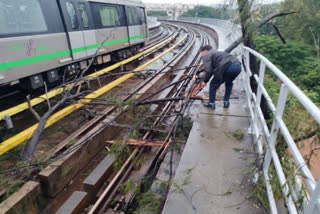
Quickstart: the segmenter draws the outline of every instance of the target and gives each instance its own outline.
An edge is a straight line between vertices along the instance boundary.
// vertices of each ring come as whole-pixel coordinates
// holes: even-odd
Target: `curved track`
[[[87,202],[81,206],[81,212],[90,213],[105,213],[110,212],[110,208],[123,211],[136,206],[135,201],[136,193],[131,191],[125,193],[118,188],[132,177],[136,179],[137,175],[148,178],[149,182],[152,182],[164,158],[173,151],[176,141],[177,129],[192,102],[192,94],[199,81],[197,74],[201,60],[199,52],[201,46],[215,43],[216,39],[210,31],[197,26],[178,22],[173,23],[165,22],[158,29],[150,33],[150,40],[151,44],[140,51],[146,51],[153,46],[159,46],[159,48],[137,57],[142,65],[137,67],[110,81],[105,85],[73,104],[65,108],[70,110],[63,112],[59,112],[51,121],[57,121],[77,109],[83,108],[93,114],[92,118],[80,126],[65,139],[56,144],[50,151],[52,156],[44,163],[35,162],[30,167],[35,173],[39,172],[39,167],[48,166],[39,173],[40,180],[46,189],[44,194],[48,195],[52,191],[55,199],[50,201],[47,208],[50,212],[54,212],[77,190],[83,190],[84,179],[80,174],[94,169],[99,164],[99,160],[103,160],[107,157],[114,157],[112,172],[105,176],[97,189],[95,194],[99,193],[99,198],[89,198]],[[124,140],[127,144],[118,146],[120,153],[99,153],[104,149],[106,140],[111,143],[120,139]],[[114,104],[105,105],[104,101],[97,97],[107,92],[119,97],[124,105]],[[52,181],[50,173],[61,172],[77,162],[72,174],[56,176]],[[28,138],[33,131],[30,131],[18,140],[15,136],[13,146],[21,143]],[[130,144],[131,133],[138,131],[140,137],[135,144]],[[175,37],[169,47],[162,46],[163,41]],[[63,189],[68,188],[59,195],[59,190],[49,189],[53,184]],[[137,163],[146,158],[148,160],[144,167],[137,167]],[[105,69],[103,68],[101,77],[109,77]],[[85,154],[86,160],[76,159],[87,152],[91,154]],[[138,186],[145,185],[141,179],[136,182]],[[146,110],[145,106],[149,101],[152,105]],[[91,101],[95,107],[87,108]],[[67,120],[63,120],[58,126],[65,124]],[[72,180],[74,184],[66,186]],[[112,130],[117,130],[111,137]],[[121,163],[116,162],[121,157]],[[133,82],[127,83],[130,78]],[[111,145],[106,147],[107,151]],[[161,132],[162,137],[158,138]],[[118,136],[128,136],[123,138]],[[113,165],[117,163],[117,168]],[[170,173],[174,173],[171,168]]]

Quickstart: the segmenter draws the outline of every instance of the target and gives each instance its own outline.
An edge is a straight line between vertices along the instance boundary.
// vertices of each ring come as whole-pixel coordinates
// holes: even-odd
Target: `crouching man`
[[[201,54],[203,59],[205,74],[202,80],[206,83],[210,80],[214,74],[214,78],[211,80],[209,88],[209,102],[205,102],[204,105],[209,108],[215,109],[215,105],[216,93],[217,89],[225,82],[225,89],[226,87],[223,104],[224,103],[224,108],[228,108],[230,104],[229,100],[231,95],[233,84],[234,79],[240,74],[241,70],[241,64],[239,60],[235,57],[228,53],[214,50],[210,45],[208,45],[201,48]]]

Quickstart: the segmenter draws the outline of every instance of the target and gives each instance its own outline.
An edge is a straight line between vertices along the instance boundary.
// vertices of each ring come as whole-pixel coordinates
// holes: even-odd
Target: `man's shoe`
[[[224,105],[224,108],[228,108],[230,106],[230,102],[228,101],[223,101]]]
[[[212,102],[205,101],[203,105],[208,108],[215,109],[215,103],[210,103]]]

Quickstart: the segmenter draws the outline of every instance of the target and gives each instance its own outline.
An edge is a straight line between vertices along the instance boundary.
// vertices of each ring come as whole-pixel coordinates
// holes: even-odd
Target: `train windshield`
[[[44,32],[48,31],[44,16],[42,12],[39,0],[0,0],[0,35],[10,35],[30,33],[39,32]]]

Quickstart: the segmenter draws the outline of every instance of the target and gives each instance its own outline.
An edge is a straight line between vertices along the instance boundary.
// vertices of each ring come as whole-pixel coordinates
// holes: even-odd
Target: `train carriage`
[[[148,31],[144,6],[141,1],[108,0],[0,0],[0,86],[19,83],[25,88],[35,89],[43,86],[45,81],[49,83],[53,83],[58,81],[65,75],[71,75],[75,74],[88,65],[88,61],[96,52],[99,47],[96,59],[97,65],[111,61],[114,57],[118,59],[124,58],[138,50],[147,41]]]

